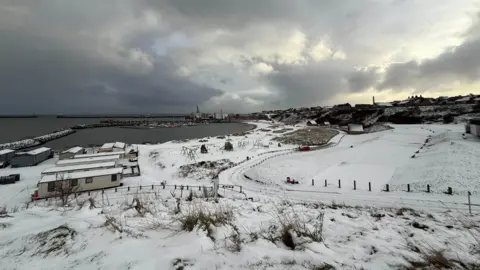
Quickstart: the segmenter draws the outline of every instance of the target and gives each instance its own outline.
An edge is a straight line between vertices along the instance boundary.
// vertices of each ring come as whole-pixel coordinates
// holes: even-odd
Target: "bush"
[[[210,227],[212,225],[217,227],[223,225],[231,224],[234,219],[233,211],[230,209],[224,209],[223,207],[219,207],[213,210],[203,209],[201,206],[192,208],[184,214],[181,214],[178,220],[181,225],[181,229],[187,231],[193,231],[196,227],[199,229],[208,230]]]

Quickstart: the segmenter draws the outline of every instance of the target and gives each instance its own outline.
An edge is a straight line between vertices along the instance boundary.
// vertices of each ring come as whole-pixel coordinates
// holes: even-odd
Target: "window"
[[[71,181],[71,185],[72,187],[77,186],[78,186],[78,179],[72,179]]]
[[[117,181],[117,174],[113,174],[111,177],[111,180],[112,182]]]
[[[55,182],[48,182],[48,192],[53,192],[55,189]]]
[[[91,177],[87,177],[85,181],[85,183],[88,183],[86,184],[91,183],[93,182],[93,178]]]

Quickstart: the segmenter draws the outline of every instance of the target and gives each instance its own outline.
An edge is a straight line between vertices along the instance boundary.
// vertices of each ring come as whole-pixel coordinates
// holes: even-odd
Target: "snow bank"
[[[126,198],[104,204],[98,198],[94,200],[94,205],[87,201],[73,201],[71,207],[61,208],[45,205],[32,206],[28,209],[12,213],[0,223],[0,251],[3,269],[46,269],[54,266],[59,269],[89,269],[93,267],[105,269],[216,269],[323,269],[386,269],[418,266],[422,264],[436,270],[440,267],[427,259],[437,253],[452,269],[456,260],[471,266],[480,264],[476,251],[478,230],[472,225],[480,221],[479,216],[469,218],[453,213],[427,213],[404,209],[351,208],[336,204],[295,204],[281,200],[250,201],[222,199],[219,203],[197,199],[190,202],[182,200],[179,205],[182,211],[175,213],[179,203],[172,197],[140,197],[138,203]]]

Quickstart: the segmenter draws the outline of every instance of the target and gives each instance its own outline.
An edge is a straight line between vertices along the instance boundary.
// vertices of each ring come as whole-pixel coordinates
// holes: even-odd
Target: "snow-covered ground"
[[[1,174],[21,173],[23,179],[15,184],[0,186],[0,205],[6,205],[8,214],[0,214],[0,269],[322,269],[417,269],[429,265],[433,269],[472,269],[480,263],[478,252],[480,206],[472,205],[473,215],[467,215],[465,191],[473,191],[472,202],[479,205],[478,190],[480,141],[474,137],[462,138],[463,125],[395,125],[393,130],[361,135],[337,134],[328,146],[311,152],[293,152],[295,145],[278,145],[271,139],[280,134],[260,130],[271,125],[266,122],[258,122],[256,130],[245,135],[167,143],[159,145],[138,145],[141,176],[124,179],[125,185],[131,187],[131,191],[92,193],[96,207],[92,207],[86,194],[71,200],[68,207],[57,207],[58,201],[41,201],[30,204],[28,209],[14,207],[26,202],[45,168],[53,167],[54,159],[35,167],[0,170]],[[216,202],[211,198],[190,198],[189,191],[183,192],[181,198],[169,188],[141,189],[137,186],[154,185],[166,181],[168,185],[211,185],[210,177],[219,171],[211,163],[220,160],[231,167],[222,171],[219,176],[220,184],[242,186],[247,199],[237,192],[219,192],[226,197]],[[188,157],[183,147],[198,148],[195,161]],[[231,152],[222,149],[228,138],[235,149]],[[287,176],[299,181],[298,186],[284,183]],[[201,155],[199,147],[205,143],[210,153]],[[454,195],[441,194],[448,187],[453,187]],[[427,183],[431,186],[431,194],[423,192]],[[390,184],[391,192],[382,192],[386,184]],[[411,184],[412,192],[406,193],[406,184]],[[181,167],[192,163],[199,163],[195,166]],[[373,191],[367,190],[369,181]],[[338,178],[342,181],[339,189]]]

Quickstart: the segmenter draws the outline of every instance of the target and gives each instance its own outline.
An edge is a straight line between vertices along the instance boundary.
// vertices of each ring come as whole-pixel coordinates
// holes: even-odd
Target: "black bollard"
[[[312,179],[312,186],[314,186],[314,179]]]
[[[327,187],[327,179],[325,179],[325,187]]]
[[[338,187],[341,188],[341,180],[339,178],[338,183]]]
[[[430,193],[430,186],[431,185],[427,184],[427,193]]]
[[[354,190],[356,190],[356,181],[354,180],[353,182],[354,186]]]
[[[410,184],[407,184],[407,192],[410,192]]]
[[[371,191],[371,182],[369,182],[369,191]]]

